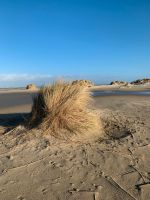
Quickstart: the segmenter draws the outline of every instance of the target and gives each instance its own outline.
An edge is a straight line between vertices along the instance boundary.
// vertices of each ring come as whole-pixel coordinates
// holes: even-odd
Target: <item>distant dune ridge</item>
[[[93,81],[87,80],[76,80],[72,82],[72,85],[77,84],[81,86],[91,87],[95,84],[91,82]]]
[[[143,85],[150,84],[150,78],[146,78],[144,79],[140,79],[133,81],[129,83],[130,82],[118,81],[113,81],[109,84],[111,85],[122,86],[130,86],[139,85]]]
[[[121,81],[113,81],[109,84],[112,85],[114,85],[119,86],[117,85],[122,86],[126,86],[130,83],[122,81]]]
[[[53,83],[55,84],[45,86],[41,88],[36,96],[34,97],[30,120],[30,126],[38,126],[43,129],[43,130],[52,134],[58,135],[64,130],[70,133],[78,134],[79,133],[84,133],[88,131],[97,131],[99,126],[97,115],[93,113],[93,111],[89,109],[89,107],[91,100],[91,96],[89,92],[84,89],[81,85],[62,82],[61,81]]]
[[[135,81],[131,82],[131,84],[137,85],[146,84],[150,84],[150,78],[146,78],[144,79],[139,79]]]

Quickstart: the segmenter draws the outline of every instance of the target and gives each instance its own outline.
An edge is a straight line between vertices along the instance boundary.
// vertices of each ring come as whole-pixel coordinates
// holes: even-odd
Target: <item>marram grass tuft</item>
[[[30,119],[30,126],[37,126],[45,132],[50,134],[57,135],[61,134],[64,130],[68,133],[79,134],[83,134],[89,131],[94,132],[98,130],[99,126],[98,118],[93,111],[89,109],[90,103],[92,98],[89,92],[83,87],[77,84],[72,85],[71,83],[59,82],[55,82],[54,84],[42,87],[39,91],[37,95],[33,99],[33,104]]]

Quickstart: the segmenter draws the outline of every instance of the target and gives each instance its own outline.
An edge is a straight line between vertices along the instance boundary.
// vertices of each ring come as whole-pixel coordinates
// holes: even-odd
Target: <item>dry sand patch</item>
[[[2,200],[19,199],[30,200],[34,199],[45,200],[66,199],[70,200],[77,199],[81,199],[85,200],[90,199],[118,200],[123,199],[139,199],[146,200],[150,198],[149,188],[150,180],[150,162],[149,158],[150,148],[150,123],[149,125],[150,114],[149,110],[150,106],[149,97],[141,98],[127,97],[123,99],[122,97],[113,97],[107,98],[95,98],[95,108],[103,120],[103,125],[105,128],[105,136],[97,138],[91,141],[80,141],[74,142],[62,140],[56,138],[48,135],[43,136],[39,130],[33,129],[29,131],[22,125],[17,125],[17,127],[1,135],[0,146],[0,196]]]

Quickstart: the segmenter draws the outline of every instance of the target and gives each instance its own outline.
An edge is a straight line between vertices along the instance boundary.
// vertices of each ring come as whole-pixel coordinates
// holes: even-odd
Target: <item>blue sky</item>
[[[0,87],[9,86],[22,86],[27,83],[32,81],[42,83],[49,81],[55,77],[88,78],[94,80],[99,83],[108,83],[115,79],[131,80],[139,78],[150,77],[150,1],[146,0],[56,0],[5,0],[0,2]]]

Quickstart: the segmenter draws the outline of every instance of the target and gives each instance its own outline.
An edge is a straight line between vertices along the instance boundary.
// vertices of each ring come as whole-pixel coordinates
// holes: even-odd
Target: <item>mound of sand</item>
[[[90,87],[94,86],[94,84],[89,80],[76,80],[72,82],[72,86],[73,85],[77,84],[81,86]]]
[[[37,90],[37,88],[35,84],[28,84],[26,87],[27,90]]]
[[[57,199],[64,200],[102,200],[140,200],[138,199],[146,200],[150,199],[150,147],[150,122],[149,124],[150,114],[149,110],[150,106],[149,97],[135,96],[107,96],[105,97],[96,97],[94,101],[94,105],[97,112],[102,119],[105,132],[105,136],[86,141],[67,141],[59,139],[50,135],[43,135],[43,131],[36,128],[29,130],[21,123],[17,119],[13,129],[11,123],[14,121],[11,117],[11,122],[9,125],[9,120],[4,121],[0,120],[2,129],[0,129],[1,133],[0,140],[0,200],[10,200],[14,199],[19,200],[50,200],[48,199],[57,200]]]
[[[139,85],[146,84],[150,84],[150,79],[148,78],[144,79],[139,79],[130,83],[133,85]]]
[[[113,81],[109,84],[111,85],[118,86],[128,86],[131,85],[127,82],[121,81]]]

